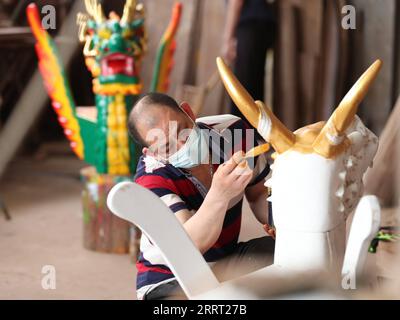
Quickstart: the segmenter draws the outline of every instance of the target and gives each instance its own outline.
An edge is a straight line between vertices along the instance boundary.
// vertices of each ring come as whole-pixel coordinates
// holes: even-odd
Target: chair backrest
[[[144,188],[133,182],[122,182],[114,186],[109,193],[107,200],[107,204],[109,208],[115,215],[136,225],[146,234],[152,243],[156,245],[160,250],[163,257],[187,296],[191,298],[216,287],[220,284],[201,254],[195,246],[181,224],[170,209],[153,193],[149,190]]]
[[[357,278],[361,276],[364,268],[368,252],[368,248],[372,240],[377,233],[380,225],[380,219],[381,215],[379,202],[376,196],[368,195],[361,198],[358,204],[353,218],[347,243],[342,272],[342,276],[350,276],[352,275]]]

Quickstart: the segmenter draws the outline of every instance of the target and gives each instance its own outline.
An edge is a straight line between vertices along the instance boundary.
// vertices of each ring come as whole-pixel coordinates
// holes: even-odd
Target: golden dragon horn
[[[134,17],[136,5],[136,1],[134,0],[126,0],[123,11],[123,14],[121,18],[121,24],[126,24],[132,21],[133,17]]]
[[[105,19],[101,4],[96,0],[85,0],[85,6],[88,13],[97,23],[102,23]]]
[[[295,135],[287,128],[282,123],[272,112],[270,108],[266,107],[261,101],[255,101],[237,79],[229,68],[225,63],[222,58],[218,57],[217,62],[218,69],[226,90],[234,102],[243,114],[254,127],[256,128],[266,141],[270,142],[274,148],[278,153],[282,153],[291,148],[295,142]],[[259,123],[262,118],[263,129],[261,133]]]
[[[347,129],[351,124],[357,111],[359,105],[366,95],[371,85],[377,76],[382,64],[382,60],[376,60],[363,74],[344,97],[313,143],[313,150],[327,158],[331,158],[343,148],[344,134]]]

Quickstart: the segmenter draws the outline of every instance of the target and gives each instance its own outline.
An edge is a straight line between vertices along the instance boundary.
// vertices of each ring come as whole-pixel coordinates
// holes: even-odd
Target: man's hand
[[[230,160],[219,166],[213,177],[212,184],[209,193],[216,197],[222,201],[228,202],[243,192],[250,181],[252,177],[252,170],[248,166],[247,161],[243,159],[244,153],[241,151],[234,154]]]
[[[236,31],[244,1],[245,0],[229,0],[227,7],[226,21],[223,33],[223,41],[221,51],[222,56],[229,65],[232,65],[236,58],[237,52],[237,46]]]
[[[232,37],[230,38],[228,38],[223,41],[222,50],[221,54],[228,65],[232,66],[237,54],[237,39]]]

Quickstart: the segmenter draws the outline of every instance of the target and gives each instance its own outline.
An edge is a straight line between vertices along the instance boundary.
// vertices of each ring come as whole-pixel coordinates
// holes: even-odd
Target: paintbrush
[[[263,153],[267,152],[270,148],[270,144],[266,143],[255,147],[251,149],[244,155],[244,159],[253,158],[258,156],[262,154]]]
[[[270,149],[270,145],[267,143],[255,147],[246,152],[243,157],[238,163],[239,166],[244,167],[246,166],[246,161],[247,159],[256,157],[266,152]]]

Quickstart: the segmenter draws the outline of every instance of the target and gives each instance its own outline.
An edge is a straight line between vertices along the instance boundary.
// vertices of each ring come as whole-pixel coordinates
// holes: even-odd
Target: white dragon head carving
[[[334,256],[343,255],[345,236],[343,225],[349,215],[357,205],[363,193],[363,175],[373,160],[378,147],[378,139],[362,122],[356,115],[358,106],[366,94],[370,85],[376,77],[381,66],[381,61],[377,60],[360,78],[340,103],[328,121],[312,124],[292,132],[279,121],[268,107],[259,101],[254,101],[225,64],[219,57],[217,63],[221,77],[230,96],[246,118],[258,131],[263,138],[273,146],[276,152],[273,156],[272,176],[265,185],[272,188],[272,205],[274,221],[277,233],[277,247],[275,253],[275,258],[283,253],[277,252],[278,247],[289,251],[284,260],[289,260],[300,251],[311,259],[320,260],[332,260]],[[295,233],[299,241],[307,245],[317,242],[322,243],[320,248],[315,244],[315,251],[321,254],[308,253],[295,243],[296,239],[285,235],[285,244],[278,244],[279,235]],[[340,232],[333,235],[328,233],[341,225]],[[340,249],[335,249],[335,241],[340,243]],[[328,253],[337,250],[336,254]],[[336,241],[338,234],[340,239]],[[308,258],[303,256],[303,260]]]

